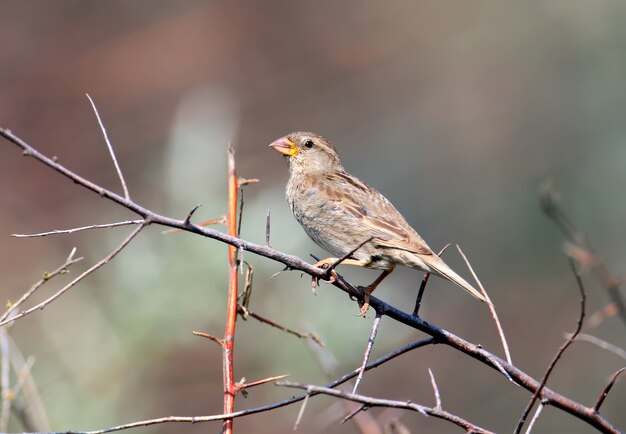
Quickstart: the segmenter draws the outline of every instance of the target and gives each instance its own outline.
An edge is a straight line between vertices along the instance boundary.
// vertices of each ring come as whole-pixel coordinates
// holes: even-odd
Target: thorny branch
[[[255,244],[232,235],[225,234],[211,228],[202,227],[185,220],[179,220],[158,214],[125,197],[104,188],[76,174],[58,162],[41,153],[7,129],[0,128],[0,135],[23,150],[23,155],[32,157],[76,183],[96,193],[102,197],[120,205],[139,215],[143,221],[114,253],[118,253],[137,233],[147,225],[154,223],[194,233],[226,243],[236,248],[250,252],[284,264],[289,269],[302,271],[313,277],[326,278],[327,270],[312,265],[295,256],[286,254],[264,245]],[[501,359],[477,345],[471,343],[418,317],[406,313],[382,301],[375,297],[371,297],[370,304],[377,312],[407,326],[431,335],[435,342],[449,346],[502,373],[508,378],[533,393],[537,392],[542,402],[560,409],[584,421],[602,432],[613,433],[620,432],[609,421],[593,410],[550,389],[513,365]],[[340,278],[331,284],[352,296],[362,299],[361,291]],[[19,317],[15,317],[0,324],[1,325],[14,321]]]
[[[620,289],[623,283],[623,281],[611,273],[595,251],[586,237],[572,222],[558,205],[558,192],[552,182],[547,182],[540,188],[540,203],[545,214],[551,218],[568,239],[570,243],[568,253],[576,258],[584,266],[590,266],[598,277],[606,289],[622,320],[626,323],[626,303]]]
[[[576,328],[574,332],[559,349],[549,365],[539,386],[535,391],[531,399],[522,415],[514,432],[516,434],[520,433],[526,419],[532,408],[539,397],[543,388],[544,388],[551,373],[565,351],[575,340],[582,327],[585,315],[586,296],[584,286],[580,275],[577,269],[574,261],[570,256],[569,262],[575,277],[576,281],[581,297],[581,303],[580,312]]]
[[[301,389],[306,390],[308,396],[313,396],[319,394],[327,395],[349,400],[363,404],[368,407],[382,407],[403,409],[417,412],[421,414],[443,419],[448,421],[466,430],[466,432],[489,434],[493,432],[477,426],[460,417],[447,412],[441,409],[428,407],[413,403],[409,401],[400,401],[374,398],[330,388],[312,385],[289,382],[278,382],[277,385],[281,386]]]

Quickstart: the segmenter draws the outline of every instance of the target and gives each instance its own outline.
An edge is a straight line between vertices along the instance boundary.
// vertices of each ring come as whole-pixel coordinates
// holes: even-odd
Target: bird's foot
[[[331,269],[328,274],[329,274],[329,279],[321,279],[318,277],[312,277],[312,283],[311,281],[312,289],[313,293],[315,293],[320,281],[321,280],[328,284],[331,284],[337,281],[339,277],[335,270]],[[333,258],[329,258],[317,262],[314,266],[321,268],[326,269],[334,262]]]
[[[370,296],[371,292],[369,287],[364,287],[360,286],[356,288],[364,292],[364,296],[363,301],[358,300],[359,308],[360,306],[359,314],[355,315],[358,317],[365,317],[366,314],[369,309],[370,305],[369,303],[370,299]]]

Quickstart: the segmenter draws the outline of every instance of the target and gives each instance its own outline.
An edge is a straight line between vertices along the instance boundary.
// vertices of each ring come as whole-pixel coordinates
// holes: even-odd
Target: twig
[[[415,305],[413,312],[413,316],[418,316],[419,310],[421,306],[422,297],[425,291],[426,286],[429,280],[431,273],[425,272],[420,286],[416,300]],[[448,242],[438,253],[438,257],[442,255],[450,245]]]
[[[103,134],[105,141],[119,178],[124,191],[124,195],[125,199],[130,200],[129,191],[122,172],[110,141],[107,134],[106,130],[101,120],[99,113],[95,104],[89,94],[86,95],[90,102],[94,112],[97,118],[98,123]]]
[[[26,301],[45,283],[56,276],[68,272],[69,267],[73,264],[82,260],[84,258],[73,258],[76,252],[76,248],[73,248],[63,264],[51,272],[46,272],[41,279],[37,282],[14,303],[10,306],[0,318],[0,324],[8,318],[11,314],[13,312]]]
[[[626,360],[626,350],[623,349],[601,339],[591,335],[583,333],[579,333],[575,338],[576,341],[585,341],[593,344],[605,350],[613,353],[625,360]],[[573,334],[568,333],[564,335],[568,340]]]
[[[251,382],[244,382],[237,385],[240,390],[247,389],[257,386],[262,385],[282,379],[286,378],[290,376],[290,374],[282,374],[284,375],[280,375],[266,378],[258,380]]]
[[[586,265],[590,265],[606,289],[612,301],[615,305],[623,321],[626,323],[626,302],[620,291],[620,287],[623,282],[612,274],[600,258],[584,235],[571,221],[558,205],[558,193],[554,185],[551,181],[547,181],[541,186],[539,194],[540,203],[545,214],[552,219],[557,226],[571,242],[580,250],[585,252],[584,256],[590,258]]]
[[[18,382],[15,391],[21,391],[24,397],[25,404],[22,409],[15,401],[13,408],[13,412],[20,420],[25,430],[36,431],[46,431],[50,430],[50,425],[42,399],[31,371],[35,360],[32,356],[25,359],[21,352],[9,335],[11,350],[11,361],[13,370],[18,373]]]
[[[525,432],[525,434],[530,434],[535,424],[542,412],[545,406],[541,402],[537,407],[537,408]]]
[[[545,386],[549,377],[557,363],[566,349],[573,343],[582,327],[585,315],[586,294],[582,280],[573,258],[569,257],[569,263],[576,280],[577,286],[581,296],[581,301],[580,312],[577,324],[576,329],[570,338],[560,347],[545,373],[538,388],[535,391],[531,399],[523,413],[514,432],[516,434],[520,433],[526,419],[534,404],[541,394],[542,390]]]
[[[486,300],[498,331],[504,351],[508,364],[512,364],[512,361],[508,344],[505,335],[494,306],[488,294],[481,283],[466,256],[463,252],[459,245],[457,243],[456,247],[466,264]]]
[[[308,389],[307,392],[304,398],[301,406],[296,419],[293,429],[294,431],[298,429],[300,423],[303,416],[305,410],[307,406],[310,395]]]
[[[13,400],[13,396],[14,391],[11,390],[10,377],[10,350],[8,332],[6,327],[0,327],[0,391],[2,403],[1,402],[0,417],[0,432],[8,432],[9,420],[11,412],[11,405]]]
[[[76,232],[87,230],[95,229],[108,228],[112,228],[121,226],[141,224],[144,220],[138,219],[136,220],[131,220],[125,221],[106,224],[97,224],[86,226],[60,230],[55,230],[44,232],[32,234],[11,234],[11,237],[20,238],[42,237],[51,235],[64,234],[70,234]]]
[[[2,326],[13,322],[40,309],[42,309],[47,305],[58,298],[84,278],[102,266],[106,264],[116,256],[123,248],[127,246],[130,242],[148,223],[144,222],[136,227],[131,233],[119,246],[97,263],[82,273],[76,278],[42,302],[9,318],[0,321],[0,326]]]
[[[356,393],[358,387],[363,377],[365,370],[366,365],[372,350],[375,340],[377,334],[380,326],[382,315],[377,311],[375,317],[370,335],[363,358],[362,363],[358,371],[358,375],[356,380],[354,386],[352,393]]]
[[[366,244],[370,242],[375,238],[373,237],[369,237],[369,238],[365,240],[359,244],[354,248],[339,258],[329,266],[325,269],[327,273],[328,274],[344,261],[350,257],[358,250],[364,246]]]
[[[620,375],[626,371],[626,367],[623,367],[614,373],[614,374],[609,382],[605,387],[594,405],[593,409],[596,413],[599,412],[600,407],[603,403],[607,396],[610,391]]]
[[[369,407],[365,404],[361,404],[363,405],[359,406],[354,410],[344,417],[339,423],[340,427],[342,425],[353,418],[358,414],[363,411],[367,409]]]
[[[197,331],[192,331],[192,333],[196,336],[203,337],[212,341],[216,343],[222,347],[224,346],[224,340],[209,334]]]
[[[436,404],[435,408],[441,410],[442,408],[442,404],[439,390],[436,383],[434,376],[431,369],[429,367],[428,369],[429,374],[431,381],[431,385],[432,385],[435,398]]]
[[[307,395],[313,396],[317,394],[323,394],[364,404],[369,407],[382,407],[404,409],[414,411],[426,416],[427,415],[442,419],[450,422],[464,429],[468,432],[479,433],[490,433],[492,432],[473,424],[460,417],[439,409],[431,408],[407,401],[399,401],[384,399],[380,399],[351,393],[326,387],[304,384],[288,382],[278,382],[277,385],[287,387],[307,390]]]
[[[282,325],[270,319],[248,310],[245,311],[248,315],[262,323],[266,324],[270,326],[303,339],[309,339],[313,341],[320,346],[324,348],[324,343],[318,335],[312,332],[308,332],[306,333],[295,330]],[[242,314],[244,313],[244,308],[242,305],[239,305],[239,313]]]
[[[269,207],[266,214],[265,237],[265,246],[269,246],[270,244],[270,225],[271,211]]]

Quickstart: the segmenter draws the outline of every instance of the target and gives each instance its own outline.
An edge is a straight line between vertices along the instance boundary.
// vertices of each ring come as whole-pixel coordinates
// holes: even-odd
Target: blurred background
[[[85,92],[95,99],[135,201],[160,213],[181,219],[200,202],[195,221],[217,218],[226,211],[226,146],[234,143],[240,176],[261,179],[259,184],[246,186],[242,238],[263,243],[266,211],[272,209],[271,246],[311,261],[309,253],[324,256],[295,222],[284,200],[287,164],[266,145],[292,130],[311,130],[333,139],[347,169],[385,194],[436,250],[448,242],[461,244],[497,306],[516,366],[539,379],[579,315],[579,293],[563,252],[562,236],[538,207],[537,192],[543,180],[552,179],[560,190],[564,209],[588,235],[612,272],[624,274],[626,203],[626,50],[625,4],[618,2],[401,2],[185,1],[30,2],[1,0],[0,11],[0,123],[48,155],[102,186],[122,191]],[[227,272],[226,245],[188,234],[161,235],[161,228],[149,227],[115,259],[44,310],[22,319],[9,330],[17,351],[34,358],[33,374],[48,422],[34,429],[87,430],[169,415],[208,415],[222,412],[221,352],[215,344],[191,334],[192,330],[223,335]],[[85,260],[42,288],[33,303],[41,300],[107,254],[129,234],[129,227],[33,239],[11,239],[11,233],[28,233],[129,219],[135,216],[60,177],[4,141],[0,145],[0,290],[2,301],[15,300],[44,273],[60,265],[75,245]],[[433,369],[447,410],[497,432],[511,432],[531,395],[493,371],[447,347],[422,348],[367,374],[359,390],[365,394],[435,405],[427,368]],[[359,366],[373,318],[356,318],[357,304],[331,286],[322,285],[314,297],[308,279],[290,271],[271,278],[282,265],[245,253],[255,271],[251,310],[292,328],[319,333],[340,374]],[[238,322],[235,375],[250,380],[287,373],[293,381],[325,384],[329,378],[308,342],[250,320]],[[502,350],[486,307],[440,279],[432,279],[421,310],[422,317],[502,356]],[[589,406],[624,360],[581,341],[566,353],[548,385]],[[311,401],[298,432],[359,433],[353,422],[338,426],[343,410],[333,399],[320,397]],[[395,272],[376,292],[379,297],[407,311],[412,309],[421,273],[406,269]],[[235,420],[236,432],[272,433],[292,431],[298,406]],[[402,412],[371,410],[366,414],[383,425],[396,418],[412,432],[446,433],[459,431],[447,422]],[[384,318],[373,353],[374,358],[425,336]],[[561,412],[548,407],[536,424],[535,433],[588,433],[592,428]],[[238,410],[290,397],[294,392],[266,384],[237,399]],[[610,394],[601,412],[618,427],[626,428],[626,387],[622,381]],[[616,317],[584,331],[626,348],[625,325]],[[585,274],[589,314],[603,308],[610,300],[593,275]],[[160,425],[133,432],[219,432],[220,423],[205,425]],[[376,271],[342,269],[355,284],[370,283]],[[450,248],[445,261],[467,276],[458,254]],[[25,430],[17,418],[11,419],[10,430]]]

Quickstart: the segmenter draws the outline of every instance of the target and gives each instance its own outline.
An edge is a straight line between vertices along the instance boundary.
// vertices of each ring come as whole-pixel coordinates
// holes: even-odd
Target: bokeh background
[[[85,92],[96,100],[134,198],[139,204],[180,219],[198,202],[197,220],[216,218],[226,211],[226,145],[234,143],[240,176],[260,178],[261,183],[246,187],[242,237],[262,243],[266,211],[272,209],[272,247],[301,256],[323,255],[293,220],[282,196],[288,167],[266,144],[292,130],[312,130],[333,139],[347,169],[386,194],[435,249],[449,242],[461,243],[498,308],[516,365],[538,378],[568,332],[574,329],[579,311],[579,295],[562,250],[562,237],[538,207],[537,190],[544,179],[554,179],[570,217],[588,234],[611,270],[624,274],[626,203],[626,5],[620,2],[555,1],[501,2],[164,1],[78,1],[33,2],[0,0],[0,123],[75,171],[104,186],[121,189]],[[223,334],[227,270],[226,245],[187,234],[162,235],[159,227],[151,227],[108,265],[48,307],[16,323],[9,332],[20,352],[35,359],[33,374],[50,424],[39,429],[86,430],[168,415],[199,415],[221,413],[221,356],[218,346],[191,334],[192,330]],[[123,220],[134,216],[65,180],[5,142],[0,144],[0,298],[14,300],[45,272],[60,264],[74,245],[86,260],[42,289],[38,301],[108,253],[129,233],[128,228],[33,239],[14,239],[8,235]],[[487,368],[448,348],[437,346],[416,351],[366,375],[360,391],[368,395],[433,404],[428,367],[435,373],[446,409],[494,431],[511,432],[530,395]],[[248,254],[244,256],[255,268],[252,310],[286,325],[320,334],[340,374],[359,365],[372,320],[354,317],[358,306],[334,288],[324,285],[312,296],[309,281],[293,271],[270,278],[282,266]],[[253,379],[286,373],[295,381],[325,384],[328,377],[309,343],[250,320],[238,324],[235,376]],[[432,279],[422,310],[423,317],[501,355],[501,348],[486,308],[440,279]],[[590,405],[623,359],[585,343],[577,343],[567,352],[549,384],[569,397]],[[332,399],[313,399],[301,423],[300,432],[359,433],[354,423],[337,426],[343,411]],[[380,298],[409,311],[422,273],[400,269],[376,292]],[[237,432],[290,432],[298,410],[295,406],[236,420]],[[372,410],[367,414],[384,424],[395,417],[412,432],[446,433],[458,430],[446,422],[402,412]],[[550,407],[536,424],[535,433],[587,433],[592,428]],[[373,353],[375,357],[424,336],[385,319]],[[241,410],[291,396],[292,391],[267,385],[236,400]],[[626,428],[624,381],[613,389],[602,412],[621,429]],[[623,321],[613,317],[586,331],[623,348],[626,344]],[[585,275],[590,313],[607,304],[607,294],[591,275]],[[219,425],[153,426],[135,432],[219,432]],[[368,283],[376,272],[343,270],[356,283]],[[461,271],[464,265],[451,249],[445,260]],[[11,419],[11,430],[24,430],[17,419]]]

